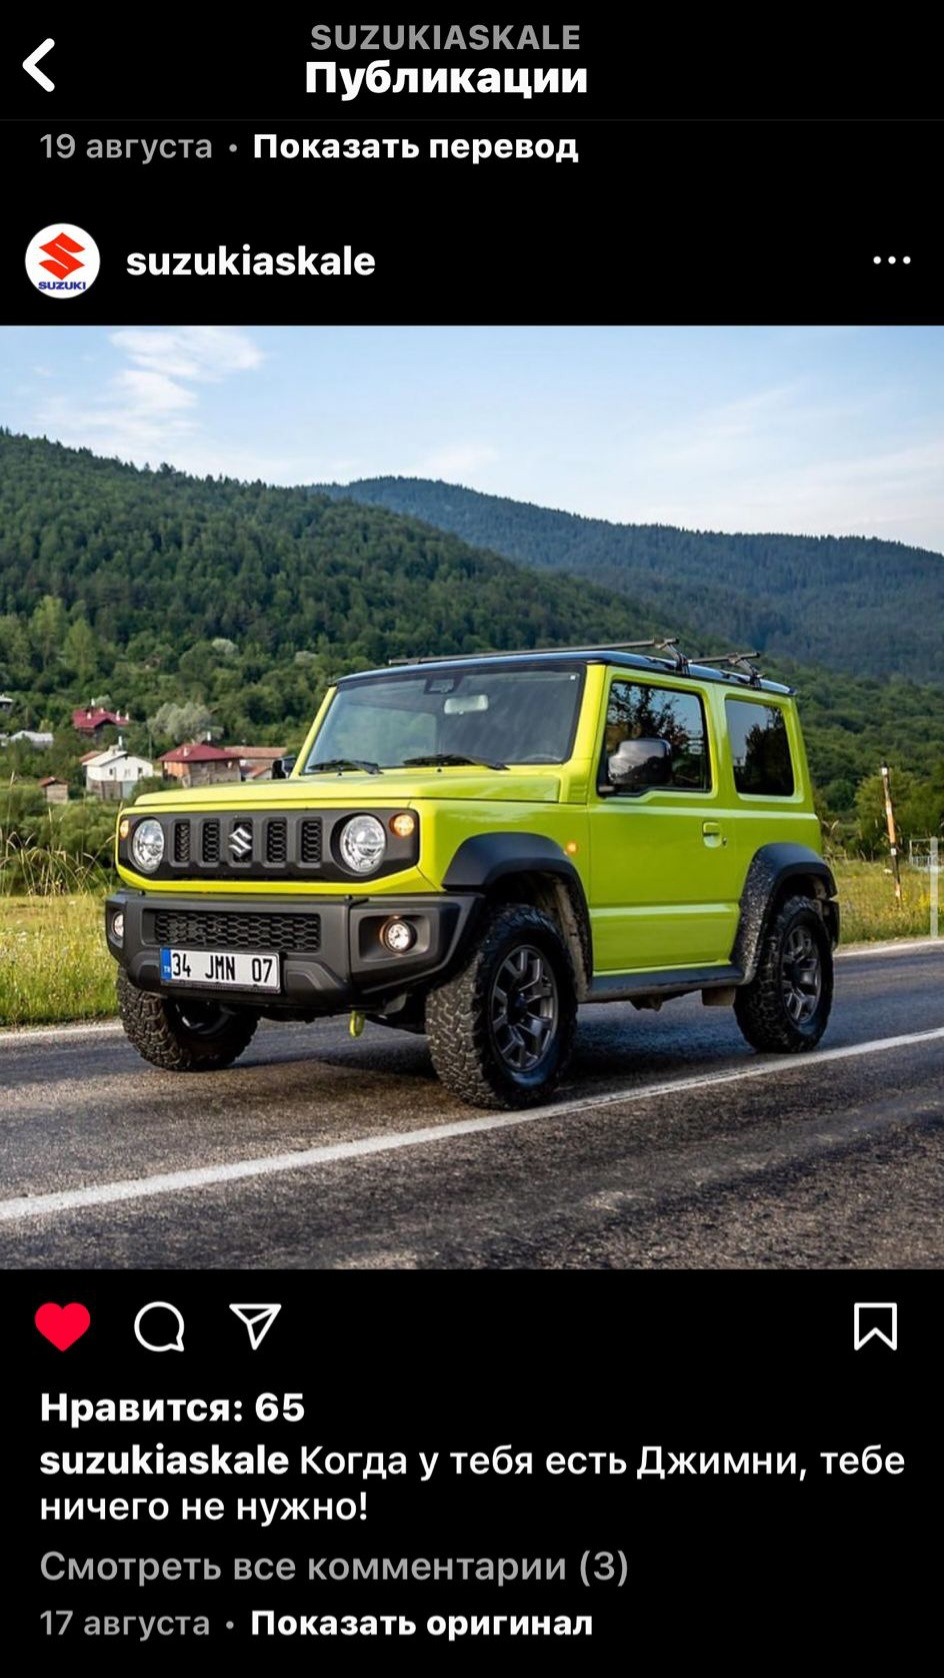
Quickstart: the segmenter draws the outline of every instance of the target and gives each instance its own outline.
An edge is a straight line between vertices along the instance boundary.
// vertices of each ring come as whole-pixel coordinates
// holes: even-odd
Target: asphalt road
[[[675,1267],[944,1266],[944,941],[935,946],[848,954],[838,963],[836,1005],[829,1031],[816,1055],[776,1059],[755,1056],[742,1041],[731,1013],[687,998],[654,1015],[620,1004],[583,1010],[576,1063],[553,1104],[525,1115],[488,1115],[461,1106],[436,1083],[423,1040],[372,1027],[353,1041],[343,1020],[311,1027],[264,1024],[243,1059],[227,1072],[205,1075],[163,1074],[141,1063],[115,1026],[0,1035],[0,1267]]]

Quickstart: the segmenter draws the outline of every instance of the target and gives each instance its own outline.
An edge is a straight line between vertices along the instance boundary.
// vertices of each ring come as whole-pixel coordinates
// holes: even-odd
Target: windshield
[[[581,668],[517,666],[382,676],[342,684],[334,697],[303,772],[315,772],[320,765],[347,766],[369,763],[384,769],[428,762],[473,763],[498,768],[511,764],[554,764],[566,761],[572,749],[582,683]]]

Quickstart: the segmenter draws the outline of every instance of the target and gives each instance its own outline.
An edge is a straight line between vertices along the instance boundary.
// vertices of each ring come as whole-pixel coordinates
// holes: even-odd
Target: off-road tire
[[[824,1033],[830,1015],[833,993],[833,961],[830,937],[818,909],[808,897],[796,895],[784,900],[764,935],[755,979],[737,990],[734,1007],[738,1025],[747,1041],[760,1052],[797,1053],[813,1050]],[[804,978],[801,963],[791,962],[791,947],[807,945],[815,956],[816,970],[808,962]],[[809,1009],[803,1018],[794,1017],[787,999],[791,992],[795,1008],[806,991]],[[801,976],[798,984],[791,979],[791,973]]]
[[[195,999],[193,1004],[171,996],[145,991],[134,985],[123,970],[118,968],[117,995],[119,1014],[128,1039],[143,1058],[163,1070],[188,1072],[218,1070],[229,1065],[246,1049],[254,1034],[259,1019],[251,1011],[236,1011],[203,999]],[[190,1022],[204,1010],[208,1010],[206,1021],[199,1027]]]
[[[448,982],[430,992],[426,1001],[426,1029],[433,1066],[445,1087],[471,1105],[489,1108],[520,1108],[540,1102],[551,1093],[566,1068],[573,1048],[577,1007],[576,984],[572,960],[560,930],[553,918],[531,905],[513,904],[493,909],[479,931],[477,941],[463,968]],[[535,1066],[516,1070],[502,1052],[495,1020],[499,979],[519,960],[533,972],[543,974],[543,984],[554,993],[544,999],[553,1010],[553,1023]],[[508,1026],[506,1035],[514,1034],[514,1026]]]

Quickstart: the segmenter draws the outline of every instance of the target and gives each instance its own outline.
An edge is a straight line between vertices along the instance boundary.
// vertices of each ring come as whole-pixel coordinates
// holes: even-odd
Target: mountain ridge
[[[877,537],[688,530],[668,524],[623,524],[492,495],[441,480],[387,476],[311,487],[320,494],[402,513],[503,555],[516,563],[546,571],[564,571],[628,599],[669,633],[681,623],[698,623],[701,634],[720,644],[702,650],[715,652],[754,645],[759,652],[839,670],[944,683],[944,641],[937,625],[944,620],[944,556],[929,550]]]
[[[57,733],[50,757],[12,747],[0,758],[5,776],[73,772],[81,746],[72,728],[72,709],[94,701],[132,713],[125,743],[143,755],[179,740],[166,737],[158,716],[194,715],[220,739],[298,745],[332,676],[397,658],[550,645],[596,645],[677,630],[689,652],[721,654],[727,647],[691,630],[691,619],[650,616],[629,600],[554,570],[531,570],[394,511],[291,488],[134,467],[59,444],[0,431],[0,690],[4,733],[48,727]],[[830,670],[777,655],[762,660],[767,674],[797,684],[811,765],[826,810],[849,812],[862,779],[873,776],[883,757],[924,781],[944,773],[944,685]]]
[[[164,465],[152,471],[47,441],[0,432],[0,688],[19,696],[15,727],[33,726],[45,716],[61,726],[76,706],[104,693],[137,716],[200,690],[212,706],[221,706],[230,736],[251,739],[256,724],[311,718],[315,691],[334,674],[395,658],[489,650],[497,644],[527,647],[645,636],[655,627],[627,601],[619,603],[562,573],[550,588],[547,578],[404,516],[314,496],[305,488],[283,488],[222,478],[196,478]]]

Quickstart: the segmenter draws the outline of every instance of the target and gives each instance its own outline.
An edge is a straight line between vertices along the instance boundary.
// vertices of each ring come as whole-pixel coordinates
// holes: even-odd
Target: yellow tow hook
[[[363,1033],[366,1021],[365,1013],[355,1010],[350,1014],[349,1030],[351,1037],[357,1038]]]

